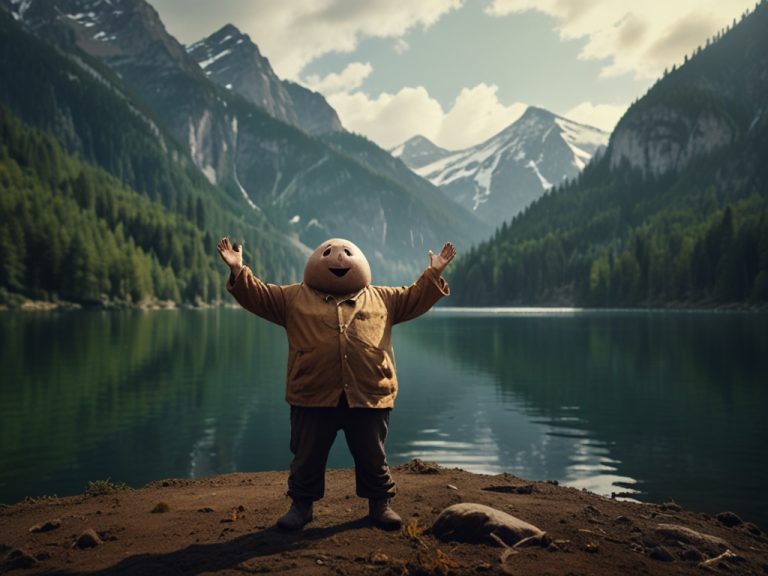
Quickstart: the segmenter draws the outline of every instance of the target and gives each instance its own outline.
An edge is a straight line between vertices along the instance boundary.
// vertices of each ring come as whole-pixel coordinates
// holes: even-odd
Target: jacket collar
[[[356,301],[368,290],[369,286],[366,286],[357,292],[338,296],[333,294],[323,292],[308,286],[313,293],[326,302],[334,302],[338,304],[349,302],[356,305]]]

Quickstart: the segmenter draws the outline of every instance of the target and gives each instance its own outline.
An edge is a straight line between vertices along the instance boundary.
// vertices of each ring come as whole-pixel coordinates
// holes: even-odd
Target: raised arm
[[[428,253],[429,259],[429,265],[415,283],[407,287],[379,287],[380,292],[387,302],[392,314],[391,318],[392,324],[395,324],[413,319],[425,313],[441,298],[450,294],[447,282],[442,278],[441,274],[456,255],[455,247],[448,241],[442,248],[439,254],[434,254],[430,249]]]
[[[224,237],[217,243],[217,250],[223,261],[229,266],[231,273],[226,288],[243,308],[267,320],[285,326],[286,303],[285,287],[272,284],[267,284],[257,278],[243,262],[242,245],[233,245],[228,238]]]

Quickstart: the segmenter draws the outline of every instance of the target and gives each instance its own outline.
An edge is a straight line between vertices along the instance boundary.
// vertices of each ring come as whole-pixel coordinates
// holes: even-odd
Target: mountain
[[[416,174],[400,160],[363,136],[345,131],[324,134],[322,140],[338,152],[366,167],[370,171],[411,191],[427,204],[436,215],[453,230],[458,231],[462,236],[476,242],[486,239],[494,230],[474,215],[451,201],[440,189]],[[408,231],[410,242],[419,245],[423,244],[423,233],[415,228]]]
[[[722,32],[664,76],[625,113],[612,134],[606,152],[591,162],[575,180],[554,188],[456,263],[451,278],[457,304],[532,304],[596,306],[766,306],[768,300],[768,154],[768,3],[764,0],[736,24]]]
[[[471,215],[446,202],[442,192],[423,178],[416,175],[401,162],[364,137],[344,130],[335,111],[322,96],[297,84],[279,79],[253,42],[232,25],[227,25],[211,36],[188,47],[188,51],[198,62],[208,77],[216,83],[262,107],[274,117],[290,123],[307,132],[316,134],[334,150],[376,174],[392,181],[415,194],[440,214],[439,218],[444,222],[453,222],[451,227],[461,232],[461,236],[477,241],[488,236],[493,230]],[[418,229],[410,228],[407,234],[414,244],[422,235]],[[382,238],[386,238],[387,232],[382,228]]]
[[[657,178],[669,173],[679,172],[697,159],[733,144],[755,129],[768,109],[766,55],[762,50],[768,43],[751,38],[751,28],[764,16],[765,6],[763,1],[750,20],[741,24],[739,30],[722,37],[712,46],[686,60],[685,64],[658,81],[657,85],[622,118],[611,137],[611,144],[608,156],[611,168],[617,168],[625,164],[640,171],[643,175]]]
[[[143,0],[31,0],[21,3],[10,0],[0,0],[26,29],[76,59],[104,67],[156,125],[180,145],[208,180],[241,206],[236,213],[246,222],[267,221],[286,245],[307,251],[329,236],[349,236],[368,254],[377,283],[408,283],[425,263],[426,249],[438,247],[449,238],[465,249],[479,237],[470,215],[450,201],[436,202],[420,195],[418,191],[375,171],[320,139],[275,118],[239,94],[210,80],[191,55],[167,32],[154,9]],[[254,254],[257,264],[269,256]],[[290,86],[285,89],[297,100]]]
[[[337,132],[343,129],[337,113],[330,105],[322,94],[308,89],[291,81],[284,80],[283,83],[293,103],[297,118],[297,126],[311,134],[324,134]]]
[[[85,304],[151,303],[160,299],[193,304],[223,298],[222,268],[214,247],[220,230],[228,230],[246,243],[247,250],[264,256],[251,262],[259,273],[286,282],[300,278],[304,258],[261,214],[246,220],[240,216],[246,205],[209,183],[178,144],[121,85],[111,71],[98,62],[67,55],[25,33],[4,10],[0,9],[0,76],[10,80],[0,85],[0,304],[19,304],[24,298],[72,301]]]
[[[438,186],[450,197],[495,228],[510,219],[552,187],[576,176],[599,149],[607,144],[608,135],[599,129],[575,123],[545,110],[531,106],[518,120],[485,142],[464,150],[448,152],[438,147],[422,136],[418,136],[391,151],[416,172]]]
[[[390,149],[391,156],[401,159],[408,167],[414,170],[433,163],[453,154],[451,151],[441,148],[422,135],[416,135],[405,142],[394,148]]]
[[[228,24],[210,36],[187,47],[187,51],[210,80],[242,95],[248,100],[261,107],[274,117],[312,134],[318,134],[343,130],[336,112],[321,95],[292,82],[283,82],[275,74],[267,58],[263,56],[247,34],[243,34],[235,26]]]

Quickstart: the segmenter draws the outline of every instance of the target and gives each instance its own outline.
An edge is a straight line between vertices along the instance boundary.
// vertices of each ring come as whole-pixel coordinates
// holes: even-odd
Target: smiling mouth
[[[332,273],[338,277],[342,277],[351,269],[349,268],[329,268],[329,269]]]

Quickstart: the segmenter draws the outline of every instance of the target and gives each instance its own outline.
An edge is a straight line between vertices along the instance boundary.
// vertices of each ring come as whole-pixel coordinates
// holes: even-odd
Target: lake
[[[687,508],[710,513],[730,510],[768,529],[768,313],[604,311],[442,308],[394,329],[394,338],[400,388],[387,446],[391,465],[418,458],[481,473],[509,472],[531,480],[551,480],[604,494],[658,502],[672,499]],[[89,481],[107,479],[137,487],[158,478],[195,477],[238,471],[283,470],[289,468],[289,410],[282,397],[287,348],[283,330],[236,308],[201,310],[33,313],[0,313],[0,502],[11,503],[28,496],[81,494]],[[340,434],[329,461],[331,468],[353,465]]]

